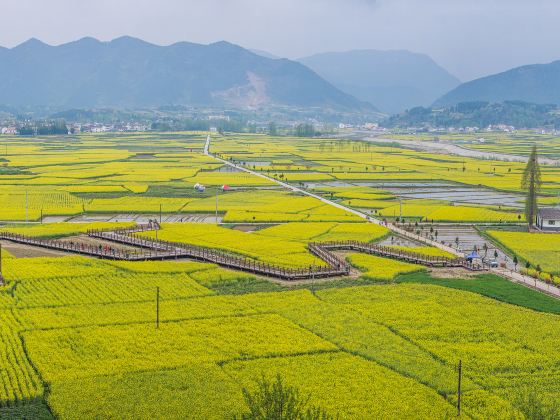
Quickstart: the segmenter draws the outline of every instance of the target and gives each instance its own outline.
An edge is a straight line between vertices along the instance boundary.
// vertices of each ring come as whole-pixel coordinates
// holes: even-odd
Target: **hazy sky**
[[[136,36],[157,44],[167,44],[179,41],[208,43],[224,39],[245,47],[261,49],[284,57],[295,58],[319,52],[358,49],[404,49],[426,53],[463,81],[520,65],[560,59],[560,0],[1,0],[0,46],[12,47],[33,36],[51,44],[57,44],[88,36],[109,40],[122,35]]]

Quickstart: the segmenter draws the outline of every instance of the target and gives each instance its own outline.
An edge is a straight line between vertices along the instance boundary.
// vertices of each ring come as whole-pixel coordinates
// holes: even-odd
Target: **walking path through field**
[[[383,222],[367,214],[332,201],[326,198],[310,192],[298,187],[276,179],[221,158],[216,156],[210,152],[211,136],[208,134],[204,148],[204,154],[217,160],[224,164],[237,169],[261,178],[266,179],[294,192],[297,192],[319,200],[324,203],[343,210],[360,217],[368,222],[384,225]],[[496,268],[490,268],[489,271],[493,274],[503,277],[515,283],[519,283],[531,288],[541,291],[555,297],[560,298],[560,289],[557,287],[546,284],[546,283],[521,274],[510,269]],[[465,254],[458,250],[440,243],[407,231],[391,223],[385,225],[394,232],[402,236],[418,242],[433,246],[463,258]],[[558,164],[560,161],[549,159],[549,164]],[[437,145],[441,153],[442,148],[440,143],[431,143]],[[511,155],[517,158],[522,159],[526,162],[527,158]],[[485,152],[479,152],[483,155],[473,156],[474,157],[484,157]],[[469,150],[453,146],[460,150],[470,152]],[[393,140],[385,139],[388,143]],[[450,152],[445,154],[454,154]],[[378,139],[370,139],[373,141]],[[501,250],[504,255],[506,254]]]

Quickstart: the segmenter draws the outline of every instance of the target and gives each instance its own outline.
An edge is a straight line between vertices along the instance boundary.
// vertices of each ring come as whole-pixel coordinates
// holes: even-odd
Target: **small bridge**
[[[87,231],[88,237],[127,246],[127,248],[104,244],[98,245],[75,240],[42,239],[34,237],[6,232],[0,232],[0,239],[28,245],[105,259],[132,261],[160,260],[186,258],[213,263],[223,267],[289,281],[347,276],[350,272],[350,265],[341,257],[333,252],[342,250],[353,251],[381,256],[431,267],[462,267],[472,270],[482,270],[486,267],[476,266],[464,259],[453,259],[445,257],[434,257],[390,247],[356,241],[329,242],[323,243],[309,243],[307,249],[325,264],[317,266],[310,266],[306,268],[289,268],[259,261],[212,248],[162,240],[139,235],[140,232],[157,231],[161,228],[157,222],[150,223],[122,229],[94,230]]]

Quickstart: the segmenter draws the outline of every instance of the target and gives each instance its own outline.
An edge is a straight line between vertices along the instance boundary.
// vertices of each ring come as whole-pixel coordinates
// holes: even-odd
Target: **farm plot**
[[[357,254],[350,254],[347,258],[349,262],[363,272],[362,277],[369,280],[384,281],[389,281],[401,274],[425,270],[423,266],[403,262],[371,255]]]
[[[164,298],[180,298],[206,295],[213,293],[198,284],[188,276],[188,271],[200,269],[198,265],[192,267],[188,264],[175,268],[175,272],[158,271],[154,273],[128,270],[102,261],[81,257],[62,257],[64,258],[8,259],[4,262],[4,275],[11,289],[18,289],[17,297],[9,293],[0,294],[0,308],[19,307],[60,306],[82,304],[143,301],[153,298],[156,286],[160,287]]]
[[[402,217],[440,222],[463,222],[504,223],[519,223],[525,219],[521,211],[505,211],[483,207],[453,206],[442,203],[432,200],[410,200],[400,204],[384,208],[377,213],[381,216],[388,217]]]
[[[364,240],[368,242],[379,240],[389,232],[386,228],[371,224],[329,223],[290,223],[249,233],[212,225],[188,224],[162,224],[162,230],[157,233],[159,239],[175,242],[210,247],[247,256],[265,262],[290,267],[305,267],[323,265],[322,261],[307,251],[307,244],[314,241],[321,242],[336,240]],[[145,236],[156,237],[156,232],[145,232]]]
[[[411,210],[411,217],[420,217],[443,221],[468,222],[521,222],[520,209],[522,197],[520,183],[524,166],[523,162],[508,162],[449,156],[414,151],[403,148],[357,141],[335,141],[324,139],[313,139],[303,143],[295,139],[268,139],[267,148],[263,148],[261,136],[242,138],[219,137],[213,140],[212,151],[242,164],[251,160],[260,161],[262,165],[253,168],[276,178],[319,191],[324,191],[328,197],[341,198],[344,204],[354,207],[368,209],[383,209],[379,212],[387,218],[400,215],[393,199],[397,197],[403,198],[405,206],[414,205],[416,200],[433,200]],[[544,193],[551,194],[560,190],[560,168],[548,166],[543,169]],[[298,175],[307,177],[299,179]]]
[[[194,412],[201,419],[217,419],[232,418],[244,410],[244,404],[241,389],[221,368],[214,364],[198,364],[170,370],[132,372],[120,375],[104,376],[94,376],[57,382],[52,385],[52,391],[49,401],[54,413],[62,419],[74,419],[78,420],[89,417],[136,419],[141,418],[161,418],[172,419],[191,418]],[[91,401],[102,401],[94,406]]]
[[[10,405],[14,405],[17,401],[40,399],[43,394],[43,384],[30,363],[18,335],[23,329],[21,325],[9,309],[0,309],[0,348],[2,348],[0,355],[0,408]]]
[[[373,418],[392,418],[405,417],[409,418],[444,417],[453,415],[453,407],[428,387],[418,386],[417,382],[397,374],[382,366],[348,354],[335,353],[331,354],[309,355],[277,358],[272,360],[239,361],[225,364],[225,370],[236,379],[249,387],[253,386],[253,378],[261,372],[267,372],[267,376],[272,378],[280,373],[290,383],[297,383],[311,394],[314,403],[320,404],[330,413],[337,413],[345,418],[360,418],[366,413]],[[414,406],[404,403],[405,395],[420,403]],[[309,372],[317,372],[310,376]],[[337,398],[331,397],[337,394]]]
[[[30,367],[32,362],[49,388],[49,403],[55,415],[65,419],[92,416],[129,416],[164,412],[176,419],[188,410],[219,416],[239,415],[245,408],[240,386],[254,387],[253,378],[281,373],[287,382],[311,393],[313,402],[339,418],[354,418],[366,409],[388,418],[399,418],[404,410],[410,418],[423,418],[434,410],[444,416],[453,413],[457,357],[464,360],[465,413],[485,417],[516,413],[511,403],[516,387],[527,384],[538,389],[549,389],[559,375],[556,347],[559,317],[508,305],[471,293],[429,285],[400,284],[321,290],[314,293],[304,290],[221,296],[192,282],[207,282],[221,275],[223,282],[237,281],[225,271],[208,264],[176,262],[93,262],[79,257],[57,258],[61,266],[46,258],[22,259],[4,258],[6,271],[17,275],[18,283],[10,275],[8,286],[0,290],[2,313],[11,315],[0,331],[9,358],[4,361],[20,384],[2,376],[2,387],[8,391],[3,404],[16,404],[17,395],[42,396],[44,384]],[[309,225],[314,232],[305,232],[302,223],[298,236],[308,238],[327,234],[338,226]],[[158,284],[162,291],[160,329],[155,328],[154,288]],[[158,399],[137,397],[157,385]],[[71,281],[73,286],[62,293],[53,287]],[[276,238],[288,234],[285,228],[274,227]],[[415,406],[407,405],[410,395],[415,395]],[[101,397],[103,404],[89,403]],[[112,391],[101,396],[100,389]],[[48,290],[57,290],[55,298]]]
[[[127,325],[89,328],[85,329],[35,331],[23,334],[30,356],[35,362],[46,380],[54,382],[89,376],[116,374],[150,369],[154,370],[198,363],[214,363],[237,359],[288,355],[300,353],[337,350],[335,346],[277,315],[269,314],[165,323],[165,328],[157,330],[151,325]],[[81,349],[77,352],[76,345]]]
[[[440,285],[426,273],[408,274],[432,280],[420,284],[400,283],[402,273],[418,271],[421,267],[353,252],[348,257],[372,282],[349,278],[304,289],[307,285],[288,287],[202,263],[176,261],[158,262],[107,262],[78,257],[48,258],[16,258],[4,254],[3,271],[8,283],[0,289],[0,416],[7,407],[23,410],[46,400],[54,415],[61,419],[163,417],[235,418],[247,410],[241,387],[255,388],[255,378],[279,375],[335,418],[447,418],[455,415],[457,362],[463,360],[463,407],[465,416],[476,418],[523,418],[516,405],[519,392],[527,387],[553,401],[560,394],[559,317],[557,305],[535,300],[530,311],[521,295],[514,306],[476,293],[492,281],[482,276],[466,291]],[[221,165],[200,153],[206,134],[181,133],[79,136],[70,144],[60,139],[11,141],[7,165],[13,172],[0,176],[6,199],[19,194],[13,208],[14,220],[31,219],[49,214],[87,215],[94,210],[133,217],[158,213],[160,204],[172,221],[184,213],[206,215],[215,213],[218,192],[218,211],[223,220],[234,223],[266,222],[267,228],[253,223],[250,233],[207,224],[183,223],[164,224],[158,238],[216,248],[264,261],[294,267],[306,267],[319,263],[306,249],[307,242],[341,240],[380,241],[390,233],[385,227],[357,222],[356,217],[317,201],[259,183],[245,173],[220,171]],[[297,185],[329,183],[318,188],[324,195],[353,206],[397,212],[397,193],[383,189],[386,180],[499,189],[501,194],[517,195],[523,164],[463,159],[353,141],[277,138],[253,135],[217,137],[211,151]],[[517,211],[493,206],[451,206],[454,196],[438,202],[411,195],[403,207],[419,205],[422,218],[435,213],[438,220],[479,221],[517,221]],[[469,251],[485,240],[475,230],[435,224],[439,241],[453,244],[459,235],[459,248]],[[9,227],[40,236],[76,234],[86,227],[59,226]],[[559,169],[546,168],[547,194],[560,187]],[[156,287],[160,288],[159,325],[156,329]],[[193,190],[195,181],[209,185],[205,192]],[[21,198],[21,185],[29,188],[27,200]],[[430,248],[416,248],[427,255],[437,252]],[[218,188],[224,184],[234,185],[228,192]]]
[[[227,158],[242,162],[249,158],[257,160],[270,160],[273,164],[257,168],[270,174],[277,174],[278,178],[290,177],[290,172],[325,173],[337,179],[353,182],[363,181],[392,182],[396,181],[421,182],[451,182],[457,185],[478,187],[480,186],[502,191],[519,192],[521,176],[524,166],[523,162],[507,162],[441,155],[409,150],[402,148],[357,141],[342,142],[324,139],[313,139],[303,143],[298,139],[268,139],[265,149],[262,143],[263,137],[246,137],[243,139],[226,137],[213,140],[213,151]],[[551,166],[543,175],[545,190],[558,190],[560,177],[560,169]],[[290,157],[291,165],[277,164],[272,157],[281,155]],[[303,163],[296,166],[296,160]]]
[[[552,315],[538,315],[525,309],[501,305],[497,306],[490,301],[474,295],[460,305],[456,300],[469,295],[464,293],[457,294],[445,289],[416,286],[409,289],[384,288],[378,293],[371,293],[371,289],[367,287],[350,291],[342,289],[324,291],[321,296],[330,303],[355,305],[372,315],[382,313],[385,319],[392,319],[387,323],[442,360],[452,365],[457,358],[461,358],[471,369],[469,377],[477,383],[490,387],[515,386],[530,384],[546,386],[553,377],[560,375],[554,362],[548,358],[555,347],[548,334],[560,319]],[[403,311],[402,303],[397,303],[403,296],[425,296],[413,304],[408,303],[407,310]],[[525,343],[531,343],[532,350],[527,349],[517,341],[522,335]],[[547,374],[543,375],[532,375],[537,370]],[[450,309],[453,301],[457,302],[457,307]],[[484,357],[478,352],[485,348]],[[491,319],[487,318],[492,313]]]
[[[176,213],[193,201],[202,199],[201,207],[211,194],[195,191],[194,186],[198,183],[216,187],[227,185],[252,189],[256,187],[271,187],[270,181],[244,173],[229,173],[213,172],[224,165],[200,153],[204,142],[202,135],[190,133],[179,133],[172,137],[164,135],[118,135],[78,136],[70,145],[61,138],[27,139],[24,146],[21,141],[9,141],[10,153],[6,158],[7,173],[0,173],[0,200],[5,204],[0,211],[0,221],[37,221],[42,217],[83,215],[89,213],[160,213]],[[205,207],[205,212],[214,211],[214,205]],[[149,144],[154,137],[159,141]],[[199,144],[199,148],[192,148],[193,144]]]
[[[528,261],[535,266],[539,265],[543,270],[552,273],[560,273],[560,234],[531,233],[523,232],[513,232],[493,230],[489,230],[485,232],[492,238],[516,255],[523,261]]]

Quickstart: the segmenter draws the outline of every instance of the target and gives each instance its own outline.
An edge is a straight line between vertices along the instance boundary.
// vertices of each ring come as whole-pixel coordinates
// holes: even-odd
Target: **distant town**
[[[356,124],[341,122],[337,124],[331,124],[315,120],[303,122],[297,121],[287,121],[280,123],[274,123],[258,121],[248,121],[231,129],[224,129],[223,124],[216,124],[216,121],[231,121],[227,118],[208,117],[199,129],[217,133],[225,131],[257,133],[281,135],[297,134],[298,127],[309,127],[310,132],[305,134],[318,135],[341,134],[352,132],[364,132],[380,134],[389,132],[401,134],[410,134],[429,133],[434,135],[434,141],[438,141],[438,135],[447,134],[467,134],[489,132],[515,133],[520,129],[511,125],[502,124],[492,125],[485,127],[470,126],[466,127],[436,127],[426,126],[420,127],[390,128],[382,127],[377,123],[371,123]],[[21,135],[28,136],[58,134],[56,135],[91,133],[145,132],[150,131],[171,131],[188,129],[175,124],[147,121],[141,122],[133,121],[103,122],[67,122],[63,120],[55,121],[33,121],[19,122],[11,120],[0,122],[0,135]],[[547,135],[560,135],[560,130],[550,127],[537,127],[528,130],[536,134]],[[477,139],[481,144],[485,142],[484,136]]]

